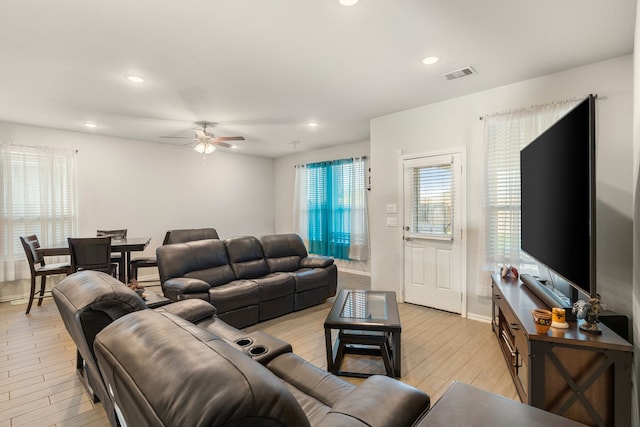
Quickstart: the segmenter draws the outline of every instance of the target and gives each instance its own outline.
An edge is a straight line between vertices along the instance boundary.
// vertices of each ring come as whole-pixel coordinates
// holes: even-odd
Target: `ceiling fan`
[[[194,137],[189,137],[161,136],[161,138],[190,139],[198,142],[193,149],[202,154],[209,154],[215,151],[217,145],[225,148],[235,148],[235,145],[227,143],[226,141],[242,141],[246,139],[242,136],[227,136],[217,137],[212,133],[207,131],[207,127],[216,125],[213,122],[202,121],[194,123],[202,127],[202,129],[193,129]]]

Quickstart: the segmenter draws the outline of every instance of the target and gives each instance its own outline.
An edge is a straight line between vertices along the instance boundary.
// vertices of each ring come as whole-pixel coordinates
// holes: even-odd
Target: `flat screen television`
[[[596,294],[596,225],[595,162],[595,97],[591,95],[520,151],[521,191],[521,249],[569,283],[571,291],[552,289],[559,306],[566,306],[579,299],[577,290],[591,297]]]

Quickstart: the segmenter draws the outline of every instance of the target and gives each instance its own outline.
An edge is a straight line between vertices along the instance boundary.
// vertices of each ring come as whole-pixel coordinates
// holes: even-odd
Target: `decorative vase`
[[[547,334],[551,326],[552,322],[552,312],[548,310],[539,309],[535,309],[531,311],[536,330],[538,334]]]

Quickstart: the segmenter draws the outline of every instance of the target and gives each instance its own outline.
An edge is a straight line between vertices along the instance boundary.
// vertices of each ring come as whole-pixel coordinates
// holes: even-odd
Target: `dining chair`
[[[106,237],[84,238],[68,238],[68,242],[71,258],[71,272],[86,270],[92,270],[101,271],[117,277],[117,265],[111,261],[111,236]]]
[[[41,306],[46,290],[46,280],[48,276],[60,274],[69,274],[71,267],[69,263],[60,263],[46,264],[44,256],[40,256],[37,251],[40,247],[39,241],[36,235],[30,235],[25,237],[19,237],[28,261],[31,273],[31,285],[28,304],[25,314],[29,314],[35,295],[39,293],[38,306]],[[40,290],[36,292],[36,278],[41,276]]]
[[[138,283],[138,269],[143,268],[148,268],[157,267],[157,257],[137,257],[130,261],[129,269],[129,273],[128,277],[137,281]],[[162,244],[164,245],[168,242],[170,231],[167,231]],[[146,280],[149,281],[156,281],[154,280]]]
[[[127,229],[118,229],[114,230],[96,230],[96,237],[110,237],[114,240],[121,240],[127,238]],[[117,264],[119,268],[124,265],[122,258],[122,254],[117,252],[111,254],[111,262]]]

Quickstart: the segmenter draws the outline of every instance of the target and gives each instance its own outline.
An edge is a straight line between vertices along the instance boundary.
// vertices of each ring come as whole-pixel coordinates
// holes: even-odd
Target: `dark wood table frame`
[[[150,237],[129,237],[124,239],[112,239],[111,244],[112,252],[117,252],[121,253],[119,268],[119,280],[124,283],[128,283],[128,268],[131,258],[131,252],[142,251],[147,247],[151,239]],[[36,251],[42,256],[61,256],[70,255],[68,244],[66,241],[53,246],[40,248]]]
[[[401,327],[395,291],[341,290],[336,299],[333,306],[324,323],[327,364],[327,370],[338,375],[361,377],[366,377],[372,375],[365,373],[340,371],[340,365],[345,354],[364,354],[381,356],[385,364],[385,369],[389,377],[401,377]],[[352,318],[343,316],[343,310],[350,294],[364,301],[368,295],[384,295],[386,318],[378,317],[374,314],[368,313],[364,307],[362,314],[354,313]],[[332,333],[334,329],[339,331],[334,345],[332,341]]]

